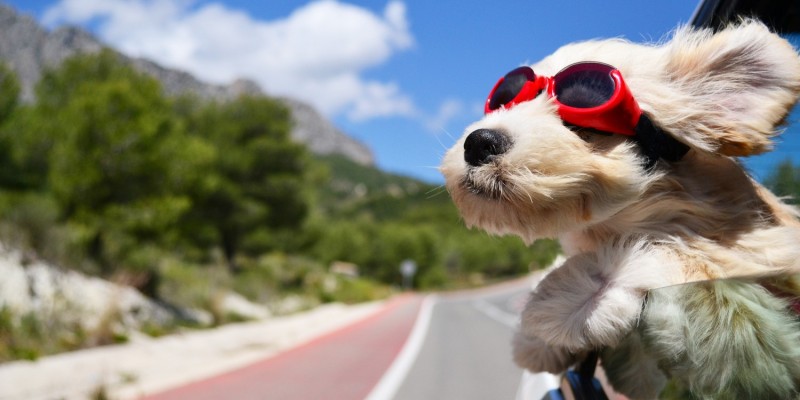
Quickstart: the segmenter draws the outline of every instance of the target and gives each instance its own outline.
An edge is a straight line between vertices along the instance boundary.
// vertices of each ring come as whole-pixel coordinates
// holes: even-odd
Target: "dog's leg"
[[[572,351],[579,351],[616,345],[634,326],[640,314],[646,289],[663,285],[668,281],[669,271],[674,271],[669,260],[662,251],[635,244],[612,244],[594,253],[585,253],[568,259],[564,264],[547,275],[533,292],[522,314],[521,332],[527,336],[540,338],[550,345],[562,347]]]
[[[564,348],[549,345],[540,338],[527,336],[518,331],[514,336],[512,345],[513,349],[513,358],[517,365],[533,372],[547,372],[555,374],[563,372],[577,361],[577,356]]]

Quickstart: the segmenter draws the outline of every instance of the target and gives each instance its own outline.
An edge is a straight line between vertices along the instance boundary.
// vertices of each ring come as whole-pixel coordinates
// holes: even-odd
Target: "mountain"
[[[57,66],[66,58],[76,54],[97,52],[107,47],[88,32],[76,27],[64,27],[51,31],[46,30],[30,17],[18,13],[11,7],[0,3],[0,62],[6,62],[17,75],[22,85],[22,101],[31,101],[34,96],[34,88],[45,68]],[[368,147],[342,132],[309,105],[294,99],[278,98],[291,112],[294,124],[292,138],[306,144],[313,153],[321,155],[341,155],[362,165],[374,165],[373,153]],[[231,99],[244,94],[266,96],[256,83],[248,80],[238,80],[229,85],[216,85],[203,82],[186,72],[163,67],[149,60],[119,55],[137,69],[152,76],[160,81],[166,93],[171,95],[192,93],[202,98],[217,100]]]

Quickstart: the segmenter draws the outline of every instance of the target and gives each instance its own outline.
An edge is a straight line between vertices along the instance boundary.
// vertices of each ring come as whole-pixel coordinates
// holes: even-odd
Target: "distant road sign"
[[[402,275],[407,276],[412,276],[416,273],[417,267],[416,263],[412,260],[405,260],[401,263],[400,267],[400,271]]]
[[[407,289],[411,288],[413,281],[413,277],[417,270],[417,264],[412,260],[408,259],[401,262],[400,267],[400,272],[403,277],[403,286]]]

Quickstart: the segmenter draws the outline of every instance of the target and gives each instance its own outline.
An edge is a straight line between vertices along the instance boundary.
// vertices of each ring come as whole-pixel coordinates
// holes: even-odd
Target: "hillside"
[[[378,221],[406,218],[421,206],[432,207],[457,219],[457,212],[443,186],[435,186],[410,177],[386,172],[356,163],[344,157],[334,155],[317,157],[329,169],[330,177],[327,185],[320,188],[322,205],[330,214],[345,217],[352,217],[360,213],[366,213]]]
[[[34,99],[34,88],[45,69],[60,65],[65,59],[76,54],[95,53],[107,47],[86,31],[75,27],[63,27],[50,32],[43,28],[31,17],[17,13],[13,8],[0,3],[0,62],[7,63],[17,75],[21,85],[22,100],[29,102]],[[281,102],[291,110],[294,127],[291,134],[294,139],[307,145],[312,152],[323,155],[338,154],[364,165],[373,165],[374,159],[371,150],[361,143],[342,132],[310,106],[297,100],[281,98]],[[185,72],[163,67],[149,60],[119,56],[138,70],[156,78],[161,83],[166,95],[193,94],[205,99],[227,100],[243,95],[265,95],[255,82],[239,80],[224,86],[205,83]]]

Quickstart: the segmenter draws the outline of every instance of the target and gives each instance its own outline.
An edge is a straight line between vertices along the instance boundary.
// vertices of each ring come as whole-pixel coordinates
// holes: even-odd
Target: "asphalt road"
[[[526,280],[478,291],[450,296],[440,295],[434,306],[428,331],[420,352],[394,398],[398,400],[446,399],[514,399],[523,373],[512,361],[510,343],[517,320],[530,286]]]

